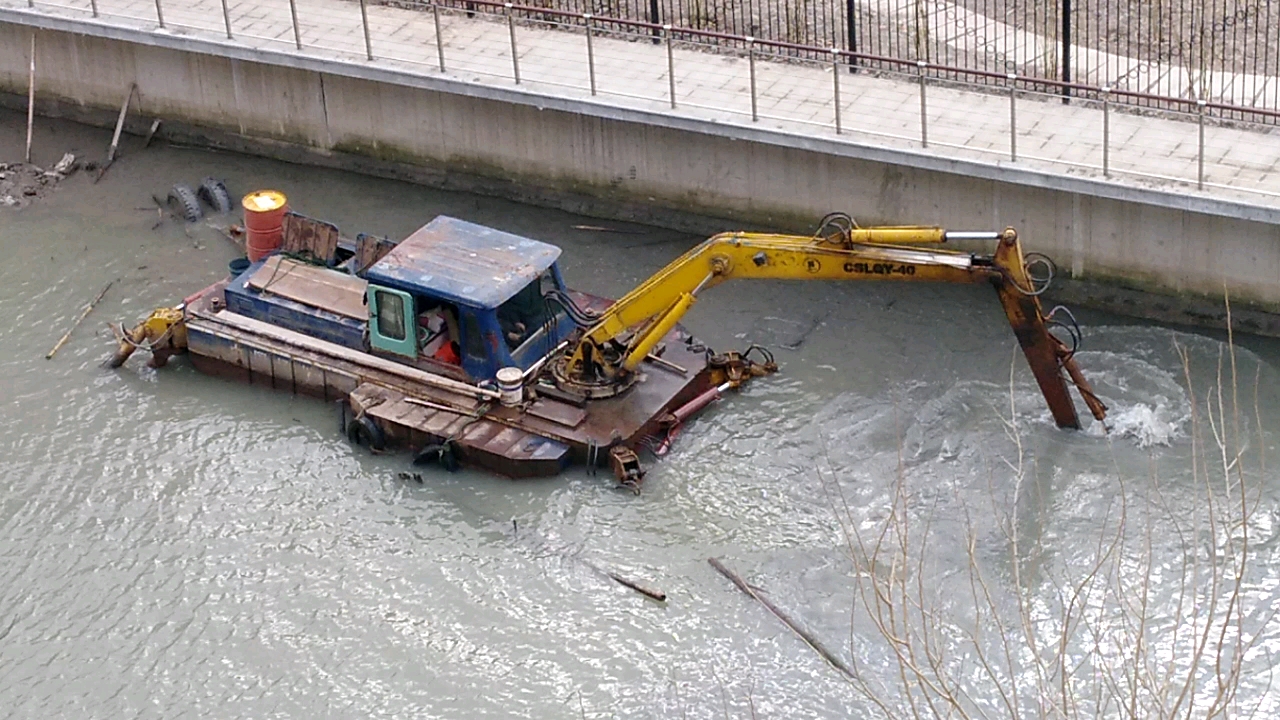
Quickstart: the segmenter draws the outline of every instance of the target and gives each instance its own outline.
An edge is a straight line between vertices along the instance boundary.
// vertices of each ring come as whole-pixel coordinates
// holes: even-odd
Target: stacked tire
[[[233,211],[233,203],[224,182],[212,177],[205,177],[196,188],[184,183],[175,184],[170,190],[168,197],[168,204],[180,218],[190,223],[197,222],[205,216],[205,206],[214,214],[225,214]]]

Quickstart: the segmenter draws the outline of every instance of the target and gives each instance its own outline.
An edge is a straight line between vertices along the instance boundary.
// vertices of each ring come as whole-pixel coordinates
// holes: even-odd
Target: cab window
[[[378,315],[378,332],[388,339],[402,341],[407,337],[405,325],[405,310],[403,300],[399,295],[380,290],[375,292]]]
[[[500,305],[496,313],[508,348],[515,349],[551,319],[552,314],[544,297],[544,291],[555,287],[554,278],[549,268],[509,299]]]

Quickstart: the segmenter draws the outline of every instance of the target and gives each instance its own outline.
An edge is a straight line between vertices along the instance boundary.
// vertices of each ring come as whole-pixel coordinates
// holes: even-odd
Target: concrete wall
[[[1183,303],[1203,305],[1182,319],[1193,322],[1221,298],[1225,281],[1234,298],[1254,303],[1268,326],[1267,312],[1280,306],[1280,225],[1018,182],[869,159],[679,128],[317,71],[51,30],[39,31],[37,89],[42,110],[111,122],[130,82],[139,84],[138,115],[166,119],[166,128],[190,127],[223,144],[272,155],[292,154],[330,165],[348,158],[361,169],[548,203],[604,215],[626,215],[654,222],[693,215],[732,219],[721,227],[761,226],[803,231],[829,210],[845,210],[862,222],[918,223],[968,229],[1017,227],[1031,249],[1049,254],[1074,275],[1162,293],[1183,293]],[[0,89],[13,97],[26,93],[29,28],[0,22]],[[1085,293],[1105,305],[1105,293]],[[457,177],[476,179],[460,186]]]

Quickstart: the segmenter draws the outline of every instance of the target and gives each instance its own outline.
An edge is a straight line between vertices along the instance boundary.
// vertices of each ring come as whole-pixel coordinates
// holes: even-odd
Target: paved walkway
[[[1099,106],[1021,93],[1013,100],[1017,134],[1012,136],[1010,95],[975,92],[929,85],[924,94],[928,149],[923,144],[920,82],[839,72],[839,136],[836,132],[836,85],[830,65],[755,61],[756,121],[752,117],[750,66],[747,58],[731,57],[677,44],[669,58],[674,70],[674,109],[667,47],[646,36],[634,39],[594,36],[592,43],[597,95],[591,93],[586,35],[581,28],[556,29],[544,24],[518,23],[515,30],[516,62],[512,59],[512,34],[504,18],[441,11],[439,31],[447,76],[469,82],[510,87],[517,82],[525,91],[734,124],[874,146],[922,151],[940,156],[1067,175],[1103,178],[1104,114]],[[440,74],[440,48],[432,12],[368,5],[369,61],[359,3],[347,0],[296,0],[298,49],[288,0],[226,0],[233,39],[228,41],[222,0],[159,0],[165,27],[159,28],[156,0],[96,0],[100,23],[162,33],[191,36],[426,75]],[[1183,121],[1116,111],[1109,112],[1108,163],[1112,182],[1280,208],[1280,132],[1220,127],[1210,120],[1204,129],[1204,190],[1197,191],[1200,159],[1200,127],[1192,116]],[[30,11],[27,0],[0,0],[0,7],[92,21],[91,0],[36,1]]]

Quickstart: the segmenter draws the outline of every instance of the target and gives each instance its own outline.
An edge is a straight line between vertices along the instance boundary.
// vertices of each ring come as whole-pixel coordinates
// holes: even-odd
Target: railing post
[[[665,39],[667,50],[670,102],[671,109],[677,108],[676,91],[676,84],[674,72],[673,42],[672,39],[672,26],[668,24],[663,26],[663,32]]]
[[[520,84],[520,77],[517,44],[513,10],[513,3],[505,3],[504,5],[507,15],[512,56],[513,76],[515,84]]]
[[[748,50],[749,72],[749,83],[752,119],[753,123],[758,121],[758,107],[756,73],[754,46],[755,41],[753,37],[747,37],[746,40]]]
[[[95,18],[99,17],[99,12],[97,2],[97,0],[91,0],[91,4],[92,16]]]
[[[833,80],[834,117],[836,134],[842,134],[841,115],[839,56],[839,50],[836,48],[831,48]]]
[[[161,0],[155,0],[156,11],[158,23],[160,28],[165,28],[165,24],[161,4]]]
[[[922,147],[928,148],[927,110],[926,87],[927,89],[926,70],[928,63],[924,61],[918,61],[917,65],[919,74],[920,120],[921,118],[920,127]]]
[[[302,45],[300,33],[300,27],[298,22],[296,0],[290,0],[290,6],[292,27],[295,38],[296,50],[302,50]]]
[[[232,28],[229,13],[228,0],[222,0],[222,8],[224,17],[224,21],[227,39],[233,39]]]
[[[1069,104],[1071,93],[1070,84],[1072,80],[1071,67],[1072,33],[1071,35],[1072,25],[1071,17],[1072,13],[1071,0],[1061,0],[1061,45],[1062,65],[1061,74],[1063,84],[1062,88],[1063,104]]]
[[[1204,189],[1205,135],[1205,112],[1207,104],[1206,100],[1201,99],[1197,100],[1198,116],[1198,179],[1197,184],[1199,191]]]
[[[433,3],[432,6],[436,41],[438,52],[439,71],[442,73],[446,72],[445,57],[440,18],[439,7],[438,3]]]
[[[858,45],[856,15],[856,4],[855,0],[846,0],[846,42],[849,53],[849,71],[852,73],[856,72],[856,60],[855,55],[858,51]]]
[[[372,50],[370,33],[367,14],[367,0],[360,0],[360,5],[362,20],[362,25],[366,48],[367,59],[370,61],[374,60],[374,56]]]
[[[590,88],[592,96],[597,95],[597,87],[595,69],[593,43],[592,18],[592,13],[586,13],[583,15],[586,31],[586,36],[588,60],[589,78]]]
[[[1109,137],[1110,133],[1109,110],[1110,103],[1109,96],[1111,89],[1109,86],[1104,86],[1101,90],[1102,94],[1103,124],[1103,173],[1106,178],[1110,178],[1109,165]]]
[[[1009,73],[1007,76],[1010,84],[1009,88],[1010,110],[1010,153],[1011,161],[1017,162],[1017,133],[1016,110],[1016,83],[1017,77],[1015,73]]]

